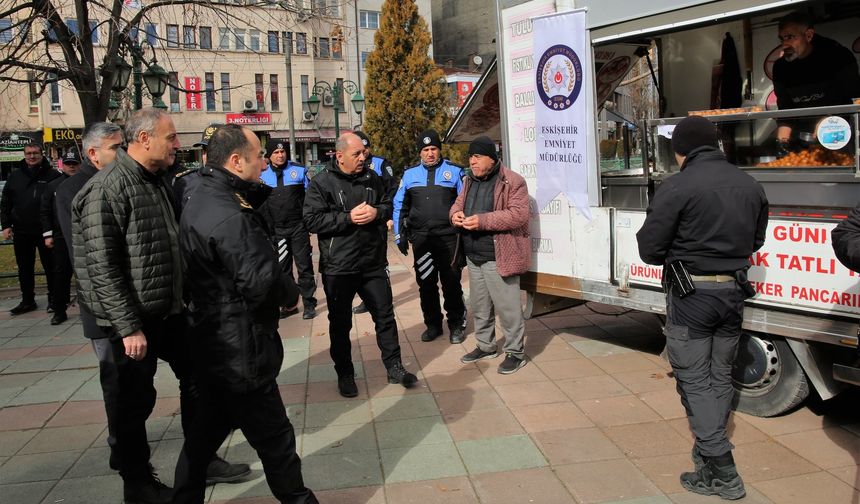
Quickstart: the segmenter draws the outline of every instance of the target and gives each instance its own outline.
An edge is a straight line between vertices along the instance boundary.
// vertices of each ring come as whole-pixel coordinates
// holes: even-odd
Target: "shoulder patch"
[[[178,179],[183,177],[195,171],[199,168],[192,168],[176,173],[175,175],[175,179]]]
[[[233,193],[236,198],[240,206],[244,209],[249,209],[253,210],[253,208],[242,195],[237,192],[238,193]]]
[[[393,171],[391,166],[390,165],[386,165],[388,166],[385,166],[385,169],[388,174],[388,175],[393,177]]]

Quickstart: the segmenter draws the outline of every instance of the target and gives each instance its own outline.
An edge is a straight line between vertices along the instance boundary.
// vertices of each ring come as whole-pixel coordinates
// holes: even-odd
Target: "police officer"
[[[198,168],[191,168],[175,174],[171,181],[174,195],[174,203],[175,211],[178,220],[182,210],[199,182],[199,175]],[[196,147],[201,147],[201,157],[203,167],[207,162],[207,154],[208,142],[217,130],[223,124],[213,123],[208,126],[202,133],[201,140],[193,144]]]
[[[210,163],[200,170],[200,183],[185,207],[180,223],[180,246],[186,270],[186,284],[192,300],[192,316],[194,375],[200,390],[199,411],[186,438],[176,469],[174,503],[203,503],[207,465],[234,425],[238,425],[261,459],[270,489],[279,502],[318,503],[313,493],[304,486],[300,459],[296,452],[295,434],[280,397],[276,381],[283,359],[282,342],[277,332],[279,305],[296,303],[299,292],[293,281],[282,272],[264,220],[256,211],[271,190],[258,181],[264,165],[260,141],[251,130],[237,125],[219,127],[211,140]]]
[[[763,245],[768,219],[768,204],[763,188],[750,176],[728,162],[718,146],[718,133],[708,119],[690,115],[674,128],[672,144],[681,172],[664,181],[651,202],[644,225],[637,234],[640,256],[645,263],[664,266],[664,284],[667,288],[667,319],[665,329],[668,356],[677,382],[677,388],[696,439],[692,454],[695,470],[681,474],[681,483],[687,490],[704,495],[718,495],[725,499],[739,499],[745,495],[744,485],[734,463],[726,428],[734,394],[730,372],[736,355],[743,317],[744,299],[755,293],[746,278],[750,255]]]
[[[355,135],[360,138],[365,148],[366,163],[376,174],[380,176],[386,191],[391,199],[393,199],[398,188],[395,182],[392,164],[386,159],[372,154],[370,139],[363,131],[354,131]],[[364,302],[353,308],[353,313],[359,314],[368,312]],[[388,225],[390,230],[393,221],[389,220]]]
[[[81,158],[76,148],[72,148],[65,153],[62,158],[63,164],[62,176],[54,179],[48,185],[42,196],[40,214],[44,243],[52,251],[53,269],[52,287],[53,297],[51,301],[54,313],[50,321],[51,325],[59,325],[68,319],[66,312],[70,299],[71,280],[73,269],[66,240],[61,230],[55,203],[57,190],[62,183],[78,172],[81,165]]]
[[[262,181],[273,190],[262,210],[273,229],[277,241],[285,240],[286,248],[282,253],[289,251],[292,257],[282,263],[288,276],[292,276],[292,263],[295,262],[304,309],[303,319],[315,318],[317,301],[314,296],[316,289],[312,260],[312,250],[308,231],[302,221],[302,209],[309,180],[305,167],[288,160],[287,146],[282,140],[272,139],[267,144],[267,152],[270,157],[269,169],[262,174]],[[282,307],[281,312],[282,317],[295,313],[291,307]]]
[[[466,313],[461,284],[462,254],[457,254],[457,232],[448,217],[449,210],[462,189],[463,168],[443,159],[441,155],[441,143],[438,133],[433,130],[426,130],[419,135],[417,142],[421,162],[405,171],[394,199],[393,225],[395,234],[395,243],[405,256],[408,250],[408,242],[412,241],[415,273],[419,289],[420,302],[426,328],[420,337],[423,342],[430,342],[442,334],[442,315],[437,284],[440,280],[452,344],[462,343],[465,337]]]

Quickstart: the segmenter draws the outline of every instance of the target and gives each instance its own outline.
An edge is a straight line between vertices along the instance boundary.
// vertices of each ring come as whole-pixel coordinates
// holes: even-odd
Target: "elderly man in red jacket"
[[[497,357],[499,353],[495,339],[495,316],[497,312],[505,339],[504,350],[506,357],[497,369],[500,374],[512,374],[526,364],[524,349],[524,322],[520,299],[520,275],[528,270],[531,256],[528,222],[529,216],[529,197],[525,180],[518,174],[503,166],[497,156],[494,143],[487,137],[483,136],[474,140],[469,147],[470,172],[462,190],[449,212],[452,225],[462,229],[462,245],[466,258],[470,281],[470,294],[477,348],[462,357],[461,362],[468,363]]]

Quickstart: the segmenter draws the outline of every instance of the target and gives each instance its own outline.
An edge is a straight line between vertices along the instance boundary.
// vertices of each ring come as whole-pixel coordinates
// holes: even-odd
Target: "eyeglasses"
[[[29,157],[33,157],[40,156],[43,154],[40,152],[26,152],[25,151],[24,156]]]

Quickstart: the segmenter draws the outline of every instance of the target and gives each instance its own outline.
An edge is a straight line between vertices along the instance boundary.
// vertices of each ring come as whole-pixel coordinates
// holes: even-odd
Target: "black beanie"
[[[471,156],[477,154],[487,156],[493,159],[494,161],[498,161],[495,144],[488,136],[482,136],[474,139],[470,144],[468,150],[468,155]]]
[[[275,150],[285,150],[288,155],[289,153],[289,146],[288,142],[283,139],[270,138],[266,144],[266,154],[268,158]]]
[[[365,148],[370,149],[371,146],[369,137],[363,132],[361,131],[353,131],[354,134],[360,138]]]
[[[708,146],[719,148],[718,137],[718,133],[713,123],[701,116],[694,116],[686,117],[676,125],[672,134],[672,147],[674,152],[682,156],[686,156],[693,150],[699,147]]]
[[[417,149],[419,152],[424,148],[428,146],[434,146],[441,149],[441,141],[438,133],[433,129],[423,131],[418,137],[417,140]]]

